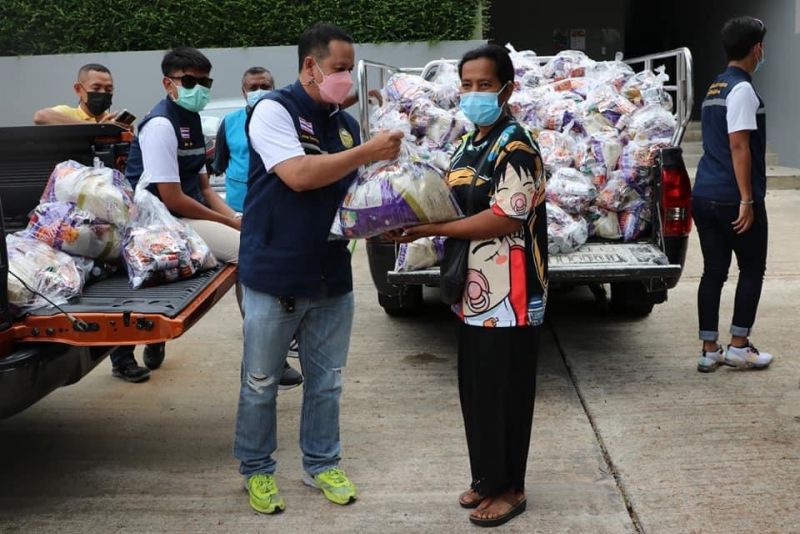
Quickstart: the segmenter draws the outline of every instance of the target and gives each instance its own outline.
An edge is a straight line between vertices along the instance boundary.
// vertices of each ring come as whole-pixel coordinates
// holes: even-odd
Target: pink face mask
[[[326,75],[318,64],[315,64],[323,76],[323,80],[318,86],[321,98],[326,102],[337,105],[343,103],[350,93],[353,83],[350,73],[346,71],[338,72]]]

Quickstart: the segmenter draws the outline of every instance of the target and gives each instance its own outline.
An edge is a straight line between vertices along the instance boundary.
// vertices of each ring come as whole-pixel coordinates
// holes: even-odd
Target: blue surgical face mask
[[[761,56],[757,62],[756,67],[755,65],[754,73],[756,72],[764,65],[765,61],[765,53],[762,45],[761,52]]]
[[[462,94],[460,98],[460,108],[466,117],[478,126],[489,126],[495,123],[499,118],[502,112],[502,108],[498,102],[499,95],[506,88],[506,84],[497,92],[471,92]]]
[[[198,84],[193,87],[194,88],[188,89],[182,86],[177,86],[178,96],[174,102],[188,111],[197,112],[203,111],[210,99],[210,89],[199,84]]]
[[[256,90],[250,91],[246,93],[247,106],[252,107],[261,99],[261,97],[270,93],[271,93],[271,90],[257,89]]]

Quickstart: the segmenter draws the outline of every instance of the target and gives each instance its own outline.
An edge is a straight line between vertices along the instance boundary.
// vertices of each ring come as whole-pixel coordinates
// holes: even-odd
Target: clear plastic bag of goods
[[[375,236],[394,229],[426,223],[439,222],[455,219],[462,215],[458,206],[446,182],[443,171],[420,158],[417,147],[404,141],[399,159],[389,162],[378,162],[361,170],[357,178],[350,187],[337,214],[338,222],[333,225],[332,233],[340,232],[344,238],[366,238]]]
[[[434,87],[433,100],[440,108],[447,110],[457,107],[460,100],[460,87],[461,83],[459,78],[457,66],[451,63],[441,63],[437,68],[432,78],[429,80]]]
[[[27,289],[38,292],[57,305],[65,304],[70,299],[81,295],[87,274],[92,268],[92,260],[73,256],[55,249],[43,242],[18,235],[9,235],[5,237],[8,254],[8,268],[10,272],[8,279],[8,295],[12,313],[17,316],[38,308],[49,305],[45,299]]]
[[[133,196],[132,188],[124,175],[117,170],[105,167],[87,167],[74,161],[70,160],[58,164],[51,175],[40,202],[73,202],[80,208],[100,219],[123,228],[128,222]]]
[[[548,225],[548,251],[552,254],[560,254],[572,252],[576,250],[586,242],[588,238],[588,225],[586,220],[582,217],[574,217],[555,204],[548,202],[546,205]]]
[[[599,192],[595,200],[596,205],[607,210],[618,212],[630,201],[630,197],[632,193],[632,189],[624,179],[619,171],[614,171],[608,178],[604,187]]]
[[[598,61],[585,72],[585,77],[595,82],[611,86],[617,91],[620,91],[627,81],[636,74],[634,70],[627,64],[621,61]]]
[[[631,115],[627,128],[627,132],[630,139],[642,141],[657,140],[665,140],[670,141],[677,127],[677,121],[674,115],[669,111],[658,105],[649,105],[639,109]]]
[[[19,234],[38,240],[54,248],[74,255],[109,261],[117,261],[120,257],[122,241],[122,234],[117,226],[101,220],[89,212],[77,207],[73,202],[49,202],[39,204],[32,214],[27,228]]]
[[[579,104],[575,99],[564,93],[551,93],[537,109],[536,122],[538,127],[561,132],[566,132],[572,129],[580,129],[581,117]]]
[[[559,132],[551,130],[540,130],[537,137],[537,142],[539,146],[544,164],[547,170],[552,173],[557,169],[563,167],[569,167],[575,165],[575,155],[578,149],[574,139],[569,135]]]
[[[515,72],[515,78],[522,78],[531,73],[538,74],[539,78],[543,78],[542,69],[541,65],[535,52],[530,50],[518,51],[508,42],[505,46],[509,53]],[[529,80],[533,79],[532,76]]]
[[[132,217],[123,242],[123,256],[128,274],[130,286],[135,289],[147,286],[157,285],[191,277],[197,273],[215,267],[217,262],[207,245],[193,229],[174,217],[163,203],[146,189],[149,178],[145,173],[137,186]]]
[[[548,62],[547,62],[542,71],[546,77],[555,80],[559,80],[567,78],[584,76],[587,70],[593,68],[595,62],[589,58],[586,54],[581,51],[573,50],[566,50],[560,52]]]
[[[420,76],[406,73],[395,73],[386,81],[385,92],[387,101],[398,105],[401,110],[407,112],[415,101],[419,99],[434,100],[436,93],[436,87],[431,83],[427,81]]]
[[[589,149],[594,157],[596,163],[602,165],[607,169],[613,170],[617,168],[623,148],[622,144],[618,136],[606,131],[604,132],[599,132],[589,137],[588,142]]]
[[[595,83],[592,79],[581,77],[575,78],[567,78],[552,83],[551,86],[554,92],[570,93],[577,96],[580,100],[584,100],[587,96],[590,90],[594,87]]]
[[[625,123],[621,120],[628,115],[632,114],[637,108],[630,101],[623,97],[610,86],[601,84],[593,87],[588,93],[583,108],[584,113],[587,115],[597,113],[603,116],[608,122],[608,124],[618,129]]]
[[[640,193],[646,188],[652,186],[653,166],[656,165],[658,154],[661,149],[671,146],[669,141],[662,140],[636,141],[631,141],[626,144],[620,157],[619,166],[622,178],[632,187]]]
[[[541,102],[538,98],[539,92],[528,88],[522,88],[513,92],[508,103],[509,109],[512,115],[522,124],[531,129],[539,128],[537,114]]]
[[[592,177],[572,168],[559,168],[551,176],[546,185],[546,197],[548,202],[557,204],[568,213],[575,214],[581,214],[586,211],[597,195],[597,191],[592,181]]]
[[[673,101],[671,96],[664,88],[664,84],[669,81],[669,77],[665,72],[665,68],[663,65],[658,67],[655,71],[645,70],[635,74],[626,81],[621,90],[621,94],[637,106],[641,107],[649,105],[658,105],[671,112],[673,105]]]
[[[619,219],[620,231],[625,242],[633,241],[646,234],[650,230],[651,214],[652,211],[647,202],[640,200],[628,205],[623,211],[619,213]]]
[[[395,271],[403,272],[415,271],[430,268],[441,263],[444,253],[444,237],[425,237],[410,243],[403,243],[399,245],[395,266]]]
[[[622,238],[618,216],[616,212],[605,209],[598,206],[592,206],[588,209],[586,217],[588,222],[589,236],[612,240],[618,240]]]

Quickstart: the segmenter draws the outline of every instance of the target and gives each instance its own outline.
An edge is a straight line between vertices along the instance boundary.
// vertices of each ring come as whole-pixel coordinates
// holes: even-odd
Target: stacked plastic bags
[[[547,187],[549,244],[551,253],[564,253],[576,250],[589,238],[634,241],[649,232],[653,200],[653,168],[659,149],[670,145],[676,126],[671,97],[663,87],[668,78],[663,68],[635,73],[628,64],[617,61],[595,62],[579,51],[563,51],[542,65],[533,51],[517,51],[507,44],[515,70],[517,87],[508,104],[515,117],[536,134],[549,179]],[[403,183],[428,181],[433,184],[433,167],[445,173],[450,157],[463,134],[473,127],[458,110],[459,84],[456,66],[442,63],[430,80],[407,73],[391,75],[383,89],[384,104],[372,110],[370,121],[372,132],[405,126],[410,148],[399,161],[366,168],[350,192],[340,213],[344,235],[362,237],[397,227],[454,216],[447,209],[443,191],[437,189],[436,204],[415,212],[410,206],[422,206],[423,188],[418,188],[398,207],[398,190],[411,189]],[[434,217],[425,217],[429,208]]]
[[[26,229],[6,237],[9,261],[9,301],[15,313],[20,314],[47,304],[47,300],[33,292],[40,293],[58,305],[80,295],[87,280],[101,278],[124,260],[132,288],[184,278],[217,264],[207,246],[194,231],[173,217],[159,200],[143,188],[136,191],[136,199],[127,179],[119,171],[101,166],[88,167],[73,161],[65,161],[56,166],[41,198],[41,202],[33,212]]]

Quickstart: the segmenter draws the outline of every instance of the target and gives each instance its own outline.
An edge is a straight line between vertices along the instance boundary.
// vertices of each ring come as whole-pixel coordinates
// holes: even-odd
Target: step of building
[[[767,190],[783,190],[800,189],[800,169],[795,168],[769,165],[767,168]],[[697,171],[696,167],[686,167],[692,183],[694,185],[694,179]]]
[[[685,138],[681,145],[683,152],[684,161],[687,167],[697,167],[700,159],[703,153],[702,145],[702,141],[689,141]],[[767,165],[776,167],[779,165],[778,156],[768,145],[767,149],[766,160]]]

